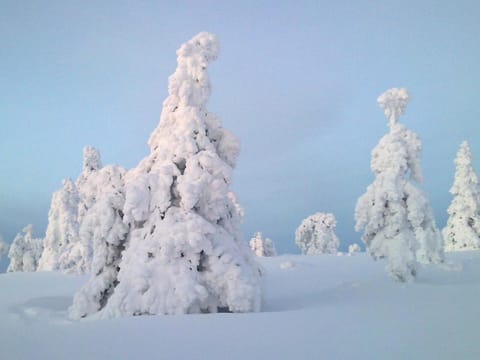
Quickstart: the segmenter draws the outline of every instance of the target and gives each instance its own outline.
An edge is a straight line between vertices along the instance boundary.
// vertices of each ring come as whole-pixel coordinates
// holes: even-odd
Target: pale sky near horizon
[[[423,187],[428,193],[439,226],[444,227],[454,171],[453,160],[461,141],[470,140],[476,169],[480,172],[480,109],[478,105],[480,49],[480,3],[476,1],[185,1],[24,1],[2,0],[0,7],[0,234],[9,242],[26,224],[33,223],[38,237],[44,236],[52,192],[60,188],[63,177],[76,178],[81,170],[83,145],[99,147],[104,163],[133,167],[149,152],[146,141],[158,122],[163,101],[166,97],[168,77],[175,70],[176,48],[202,30],[216,33],[221,43],[220,57],[209,69],[213,91],[208,110],[218,114],[226,127],[241,140],[242,150],[234,176],[233,188],[246,212],[244,235],[248,240],[254,231],[261,231],[274,241],[279,252],[299,253],[294,241],[295,229],[305,217],[318,211],[334,213],[338,221],[337,230],[343,250],[352,242],[360,242],[360,234],[354,232],[353,214],[356,201],[373,179],[369,166],[370,152],[387,130],[387,121],[375,101],[378,96],[390,87],[406,87],[412,97],[402,122],[420,135],[424,147],[422,161],[425,180]]]

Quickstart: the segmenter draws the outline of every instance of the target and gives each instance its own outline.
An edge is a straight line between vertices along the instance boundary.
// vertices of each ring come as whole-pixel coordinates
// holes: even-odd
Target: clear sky
[[[356,201],[373,179],[369,166],[371,150],[387,130],[387,122],[376,102],[377,96],[390,87],[407,87],[412,99],[402,120],[423,139],[424,189],[428,192],[439,226],[444,227],[454,169],[453,160],[459,145],[465,139],[471,142],[475,167],[480,172],[480,108],[478,99],[480,86],[480,1],[405,0],[351,1],[126,1],[1,0],[0,5],[0,233],[8,242],[28,223],[34,224],[37,236],[44,236],[52,191],[60,189],[62,177],[76,178],[81,170],[83,145],[92,145],[100,149],[104,163],[134,167],[149,151],[146,143],[151,132],[157,125],[163,102],[167,95],[167,78],[175,69],[177,47],[202,30],[216,33],[221,43],[221,54],[210,70],[213,94],[208,106],[242,142],[242,152],[235,172],[233,188],[246,211],[244,234],[247,239],[257,230],[274,239],[279,252],[299,253],[294,243],[294,232],[302,219],[318,211],[333,212],[338,220],[337,233],[345,249],[349,243],[360,242],[360,234],[354,232],[353,214]]]

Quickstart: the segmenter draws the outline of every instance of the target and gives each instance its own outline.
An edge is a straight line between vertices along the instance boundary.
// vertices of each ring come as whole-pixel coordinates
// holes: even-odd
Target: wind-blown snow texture
[[[417,135],[398,122],[398,117],[404,113],[408,100],[407,89],[392,88],[378,98],[378,103],[384,110],[386,116],[389,120],[390,132],[384,136],[372,151],[371,168],[376,180],[367,188],[366,193],[359,198],[355,209],[356,231],[365,230],[362,239],[367,246],[368,251],[374,259],[387,258],[387,272],[397,281],[410,281],[416,276],[416,262],[427,263],[441,263],[443,259],[443,239],[436,225],[426,194],[416,187],[413,182],[422,182],[422,175],[420,163],[421,141]]]
[[[137,167],[129,171],[125,178],[124,222],[130,229],[116,279],[110,278],[101,294],[105,303],[98,302],[100,312],[95,316],[108,317],[150,314],[170,314],[227,311],[240,312],[259,311],[261,303],[259,271],[247,243],[240,236],[240,209],[229,192],[233,169],[239,152],[239,141],[221,126],[220,120],[205,108],[211,90],[206,67],[218,57],[218,43],[214,34],[200,33],[177,50],[177,69],[169,79],[169,96],[164,102],[160,122],[148,141],[151,152]],[[93,308],[78,310],[76,303],[72,309],[72,317],[87,316]],[[99,287],[93,285],[98,296]]]
[[[66,315],[74,293],[86,282],[87,277],[44,272],[0,274],[0,338],[2,359],[90,359],[189,359],[193,360],[248,359],[326,359],[359,360],[451,359],[474,360],[480,359],[480,344],[478,337],[480,278],[480,252],[467,252],[447,253],[447,261],[459,262],[457,271],[446,271],[436,268],[429,268],[419,273],[417,281],[406,284],[393,283],[385,276],[380,263],[374,262],[363,253],[352,256],[286,256],[257,258],[266,272],[263,312],[242,314],[203,314],[197,315],[125,317],[106,321],[70,321]],[[296,265],[283,271],[280,265],[289,262]]]
[[[443,230],[443,234],[445,241],[445,251],[469,250],[480,248],[480,193],[479,189],[478,178],[473,168],[472,161],[472,156],[469,144],[465,141],[461,145],[455,160],[456,169],[454,183],[450,190],[453,197],[452,201],[448,209],[449,218],[446,226]]]

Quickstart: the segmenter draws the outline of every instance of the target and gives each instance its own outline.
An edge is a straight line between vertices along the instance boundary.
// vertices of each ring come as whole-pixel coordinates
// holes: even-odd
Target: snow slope
[[[467,359],[480,359],[480,343],[477,338],[480,325],[480,252],[447,253],[448,269],[430,268],[422,269],[415,283],[399,284],[390,280],[383,270],[384,262],[375,263],[365,253],[351,256],[304,256],[290,255],[259,259],[267,274],[264,285],[265,301],[262,313],[132,317],[98,321],[87,320],[73,322],[66,317],[74,292],[80,288],[86,277],[53,273],[18,273],[0,274],[0,359],[7,359]]]

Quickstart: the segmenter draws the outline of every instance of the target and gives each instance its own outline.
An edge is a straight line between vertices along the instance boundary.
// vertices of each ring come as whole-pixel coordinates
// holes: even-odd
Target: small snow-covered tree
[[[233,170],[239,151],[239,144],[235,137],[222,127],[219,119],[205,108],[210,94],[210,88],[207,67],[218,56],[218,44],[215,36],[208,33],[200,33],[177,50],[178,67],[169,80],[169,95],[164,103],[160,123],[151,136],[149,142],[151,153],[126,175],[126,187],[124,213],[124,221],[130,228],[126,248],[123,252],[117,279],[118,283],[99,316],[103,317],[150,314],[168,314],[228,311],[237,312],[258,311],[261,304],[259,272],[248,245],[240,236],[240,222],[237,210],[228,193]]]
[[[480,194],[478,182],[478,178],[472,164],[472,155],[468,142],[464,141],[461,145],[455,160],[456,170],[453,185],[449,192],[454,196],[448,210],[449,218],[446,226],[443,230],[443,234],[445,242],[445,250],[450,251],[480,249]]]
[[[53,194],[48,217],[48,224],[44,241],[44,249],[39,264],[39,271],[53,271],[57,270],[66,271],[75,266],[68,260],[70,252],[73,246],[79,242],[78,210],[79,198],[77,188],[74,182],[69,179],[65,179],[62,188]]]
[[[123,208],[125,200],[124,185],[125,169],[115,166],[107,166],[98,171],[97,180],[98,188],[103,190],[98,194],[97,200],[85,215],[80,228],[80,235],[82,239],[87,239],[93,243],[93,258],[91,268],[91,277],[79,292],[75,295],[73,304],[70,310],[70,317],[78,319],[96,313],[104,307],[118,282],[117,278],[121,258],[121,254],[124,249],[129,228],[123,221]]]
[[[367,189],[366,193],[359,198],[355,209],[356,231],[364,230],[363,240],[367,247],[368,251],[374,259],[387,258],[387,271],[396,281],[410,281],[416,276],[416,260],[425,263],[438,263],[443,261],[443,242],[440,233],[436,227],[432,212],[425,194],[413,185],[412,181],[421,182],[422,176],[420,164],[421,142],[417,135],[398,122],[398,117],[404,113],[409,97],[406,89],[392,88],[378,98],[378,103],[384,110],[386,116],[389,120],[390,132],[382,138],[372,152],[371,168],[375,176],[375,180]]]
[[[83,149],[83,170],[76,181],[64,180],[62,189],[53,194],[52,199],[45,241],[45,248],[40,263],[39,270],[44,271],[58,270],[68,273],[89,273],[93,256],[93,249],[92,239],[87,237],[81,237],[79,233],[82,222],[91,207],[96,203],[98,195],[104,191],[99,184],[97,177],[102,165],[99,151],[95,147],[88,146]]]
[[[98,190],[98,183],[96,179],[97,172],[103,167],[99,150],[91,146],[86,146],[83,150],[83,169],[75,184],[78,190],[79,197],[78,210],[78,223],[80,224],[88,210],[93,206],[96,201]]]
[[[264,239],[261,232],[257,232],[254,236],[250,241],[250,247],[254,253],[258,256],[263,257],[268,257],[277,256],[274,244],[272,240],[268,238]]]
[[[304,219],[296,231],[295,241],[304,255],[331,254],[337,254],[339,245],[339,240],[335,233],[336,220],[333,214],[329,213],[321,213],[319,212]]]
[[[33,237],[33,225],[28,225],[16,236],[10,247],[8,255],[10,262],[6,272],[33,272],[37,270],[38,262],[43,250],[43,239]]]
[[[359,245],[355,243],[354,244],[350,244],[348,248],[348,254],[350,255],[354,255],[356,253],[361,251],[361,249]]]

